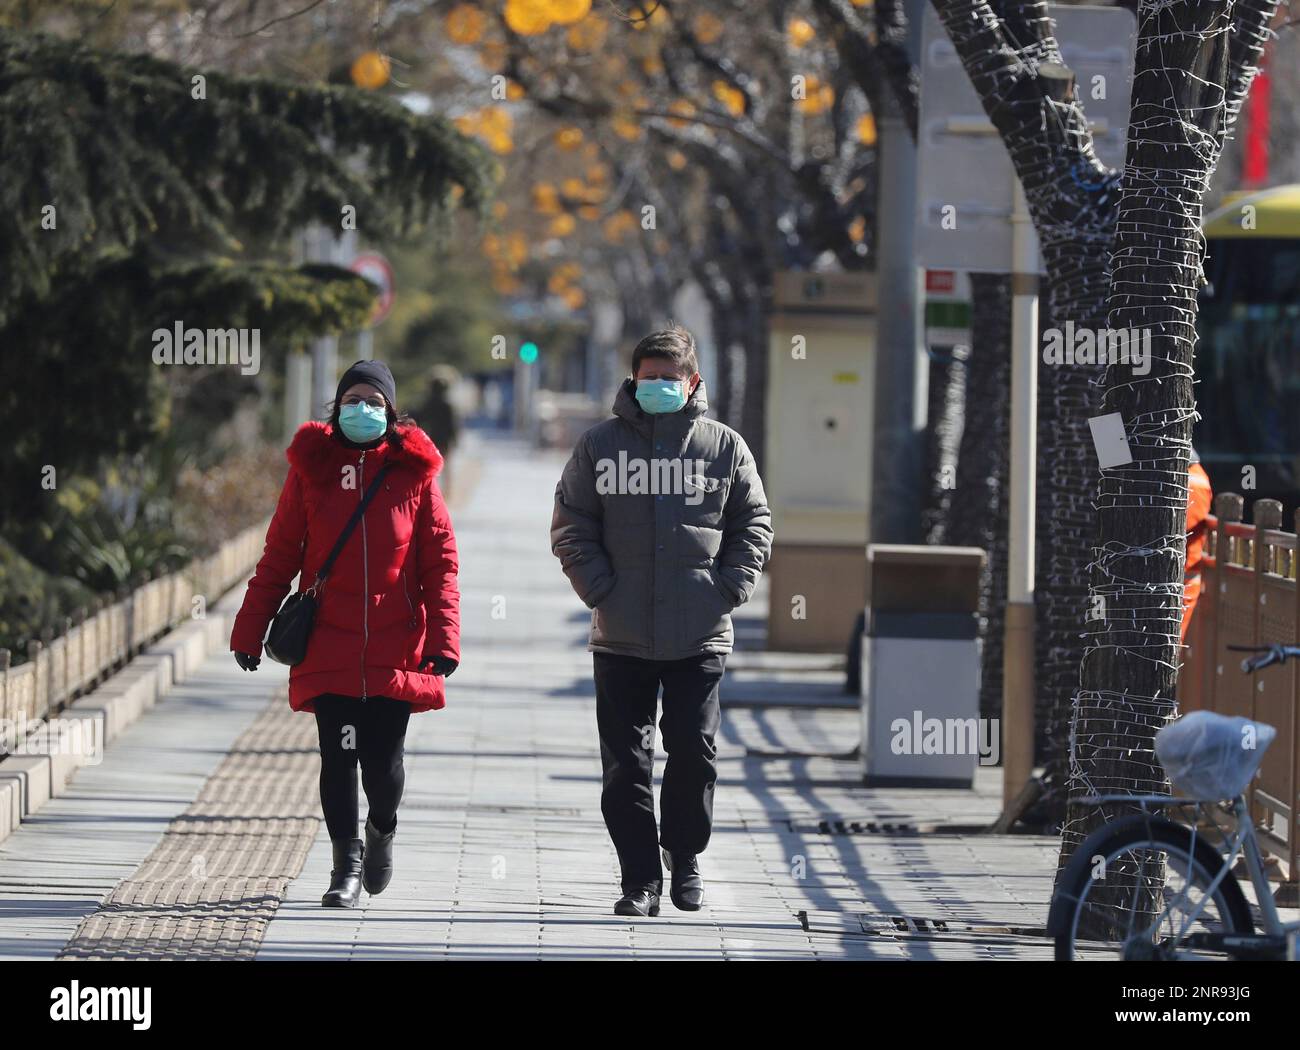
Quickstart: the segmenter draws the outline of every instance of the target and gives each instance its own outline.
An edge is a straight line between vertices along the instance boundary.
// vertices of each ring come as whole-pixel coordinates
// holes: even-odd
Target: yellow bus
[[[1300,183],[1236,195],[1206,217],[1203,226],[1207,240],[1206,285],[1199,294],[1198,345],[1195,362],[1197,407],[1201,417],[1195,428],[1194,443],[1216,491],[1236,491],[1251,499],[1269,496],[1283,501],[1289,516],[1300,501]]]

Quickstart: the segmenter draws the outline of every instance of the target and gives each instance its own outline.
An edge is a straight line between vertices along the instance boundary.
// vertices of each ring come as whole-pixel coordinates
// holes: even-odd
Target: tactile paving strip
[[[87,960],[142,959],[253,958],[290,881],[298,876],[317,834],[319,821],[319,755],[315,720],[291,711],[281,690],[237,741],[185,812],[170,823],[160,842],[131,877],[119,883],[69,940],[57,958]]]

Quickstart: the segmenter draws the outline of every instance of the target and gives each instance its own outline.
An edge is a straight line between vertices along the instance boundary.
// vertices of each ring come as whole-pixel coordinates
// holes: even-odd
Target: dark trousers
[[[657,661],[597,652],[594,656],[597,719],[603,770],[602,813],[619,857],[624,891],[643,886],[663,886],[659,844],[671,853],[696,854],[703,852],[710,838],[716,770],[715,736],[720,722],[719,689],[724,669],[724,654],[704,654],[676,661]],[[663,688],[663,711],[659,726],[667,758],[660,795],[660,827],[656,826],[653,794],[654,728],[660,684]]]
[[[385,832],[395,829],[397,809],[404,789],[404,740],[411,709],[405,701],[382,697],[359,698],[328,694],[314,698],[321,758],[320,791],[323,812],[331,840],[358,838],[357,768],[360,762],[361,779],[369,805],[369,818],[378,830]]]

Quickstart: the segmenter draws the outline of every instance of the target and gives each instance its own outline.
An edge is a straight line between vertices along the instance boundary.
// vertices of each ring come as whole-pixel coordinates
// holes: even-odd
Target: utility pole
[[[889,91],[882,92],[884,111],[878,122],[879,178],[877,281],[879,306],[874,391],[874,450],[872,461],[870,543],[914,543],[920,540],[925,429],[928,409],[928,359],[922,339],[922,272],[916,262],[915,246],[917,150],[898,105]],[[925,0],[907,0],[908,53],[913,63],[919,63],[921,26]]]
[[[335,336],[322,336],[312,341],[310,351],[312,368],[311,399],[311,410],[313,418],[320,418],[326,415],[327,407],[334,397],[338,378],[338,342]],[[305,257],[308,262],[337,262],[336,238],[330,231],[316,224],[311,224],[303,234],[306,242]]]
[[[1011,439],[1008,502],[1008,580],[1003,653],[1003,798],[1005,811],[1030,780],[1034,765],[1035,709],[1034,636],[1035,527],[1039,260],[1037,238],[1020,181],[1013,173],[1012,256]]]

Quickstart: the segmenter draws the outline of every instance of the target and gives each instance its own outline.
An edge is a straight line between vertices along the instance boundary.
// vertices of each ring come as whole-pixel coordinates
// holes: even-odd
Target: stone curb
[[[159,639],[96,689],[72,702],[59,716],[62,733],[81,731],[81,738],[95,740],[103,749],[180,683],[193,676],[207,657],[228,648],[231,626],[245,587],[242,582],[207,612],[206,619],[181,625]],[[39,753],[11,755],[0,762],[0,843],[55,796],[63,794],[84,761],[80,754],[41,746],[47,734],[44,728],[27,735],[25,748]],[[72,725],[79,720],[85,727]]]

